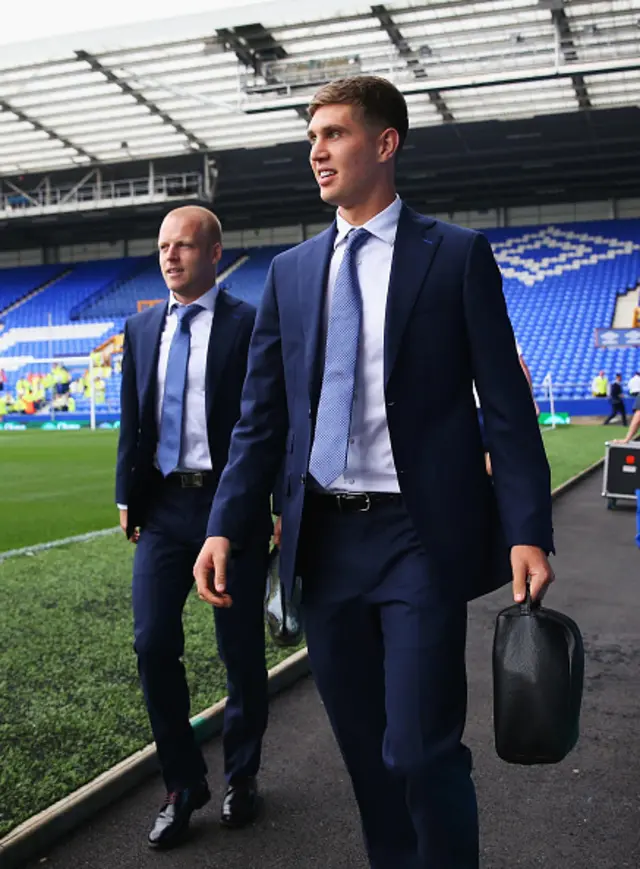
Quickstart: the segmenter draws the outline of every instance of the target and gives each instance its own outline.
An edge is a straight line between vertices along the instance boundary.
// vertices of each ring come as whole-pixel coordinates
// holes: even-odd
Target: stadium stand
[[[252,250],[248,260],[235,271],[225,281],[226,288],[235,296],[255,306],[259,304],[268,270],[272,259],[279,253],[285,250],[290,246],[271,246]]]
[[[0,270],[0,316],[8,308],[20,300],[59,277],[65,271],[65,267],[60,265],[40,265],[5,269]]]
[[[595,373],[602,367],[609,372],[621,371],[625,383],[638,367],[638,351],[597,349],[594,345],[594,329],[611,326],[618,297],[637,286],[640,279],[640,220],[629,220],[552,226],[522,230],[504,229],[486,231],[503,274],[505,295],[514,329],[536,382],[540,382],[549,371],[559,388],[558,398],[581,398],[590,396],[589,385]]]
[[[589,398],[591,381],[596,370],[621,371],[625,383],[638,367],[638,351],[597,349],[594,345],[594,329],[611,326],[618,298],[640,283],[640,221],[634,220],[486,230],[503,274],[505,296],[515,331],[537,384],[550,372],[556,386],[557,399]],[[0,355],[5,360],[30,360],[48,357],[51,348],[54,356],[87,356],[106,340],[122,331],[125,318],[136,312],[139,302],[163,298],[167,292],[154,254],[148,257],[82,263],[75,266],[37,267],[0,270],[0,299],[16,299],[55,277],[55,282],[3,318],[5,327],[0,337]],[[252,305],[258,305],[271,259],[288,247],[282,245],[243,250],[225,250],[220,269],[225,288]],[[104,402],[108,410],[117,409],[120,377],[116,372],[107,381]],[[9,390],[21,371],[8,366]],[[88,409],[88,398],[78,398],[78,413]],[[46,324],[51,313],[53,332]]]

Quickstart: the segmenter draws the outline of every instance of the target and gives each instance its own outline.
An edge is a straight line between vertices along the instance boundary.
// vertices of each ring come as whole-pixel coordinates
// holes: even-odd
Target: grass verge
[[[12,559],[0,564],[0,744],[3,750],[0,771],[0,838],[25,819],[52,804],[152,740],[138,680],[132,642],[130,586],[133,549],[120,535],[116,535]],[[216,656],[212,613],[191,594],[185,607],[186,667],[191,690],[193,714],[206,708],[226,695],[224,669]],[[268,645],[268,667],[291,654],[291,650],[280,650]]]
[[[626,429],[616,426],[605,427],[601,425],[589,426],[575,425],[577,426],[560,426],[556,429],[545,432],[543,437],[551,468],[552,478],[552,487],[555,488],[604,456],[606,441],[623,437]]]

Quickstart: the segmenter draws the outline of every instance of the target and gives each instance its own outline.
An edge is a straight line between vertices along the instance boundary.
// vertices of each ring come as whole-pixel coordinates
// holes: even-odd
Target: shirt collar
[[[211,289],[191,304],[196,304],[213,313],[214,311],[218,290],[218,286],[214,285]],[[174,305],[182,306],[180,302],[175,298],[174,294],[170,290],[169,297],[169,312],[171,312]]]
[[[366,230],[390,246],[394,246],[398,223],[403,203],[397,193],[394,201],[386,208],[377,214],[363,225]],[[334,245],[334,249],[345,240],[346,236],[354,227],[344,219],[338,212],[336,217],[337,233]]]

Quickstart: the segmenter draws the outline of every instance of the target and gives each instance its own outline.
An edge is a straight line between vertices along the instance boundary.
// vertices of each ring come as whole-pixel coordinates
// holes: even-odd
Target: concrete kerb
[[[122,761],[68,796],[18,826],[0,841],[0,866],[4,869],[17,869],[28,860],[42,855],[55,841],[157,772],[158,768],[155,746],[150,744]],[[272,696],[286,689],[309,673],[307,650],[303,648],[269,670],[269,694]],[[203,743],[222,732],[225,698],[195,717],[191,719],[198,741]]]
[[[155,746],[151,744],[119,763],[73,793],[21,824],[0,841],[0,864],[3,869],[16,869],[26,861],[43,853],[55,841],[87,819],[134,788],[158,770]],[[272,696],[290,687],[310,672],[306,648],[293,654],[269,671],[269,692]],[[224,708],[227,701],[223,700],[191,719],[199,742],[208,741],[222,731]],[[555,501],[602,467],[605,459],[601,459],[554,489],[552,496]]]

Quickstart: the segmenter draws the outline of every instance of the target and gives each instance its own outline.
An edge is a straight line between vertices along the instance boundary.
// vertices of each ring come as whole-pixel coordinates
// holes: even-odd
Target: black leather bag
[[[493,648],[494,728],[496,750],[501,759],[513,764],[544,764],[560,762],[577,743],[584,674],[584,649],[581,633],[575,622],[567,616],[532,602],[528,593],[526,602],[505,608],[497,616]]]
[[[268,630],[274,644],[280,647],[295,647],[303,640],[304,635],[300,610],[300,584],[296,583],[292,597],[289,601],[279,576],[279,547],[274,547],[270,555],[267,578],[265,605],[265,614]]]

